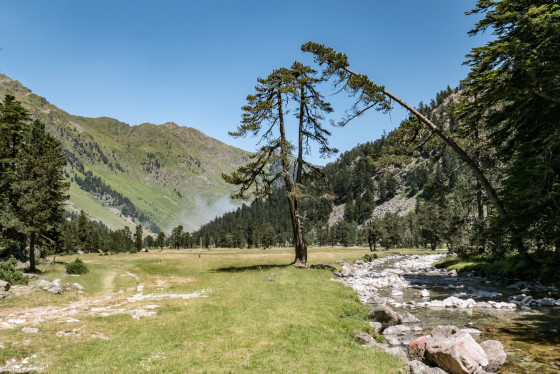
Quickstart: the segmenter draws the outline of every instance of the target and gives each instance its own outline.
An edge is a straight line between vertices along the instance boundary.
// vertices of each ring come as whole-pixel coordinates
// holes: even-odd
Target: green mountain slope
[[[93,219],[102,221],[113,229],[142,222],[147,227],[168,229],[182,223],[186,230],[193,230],[214,217],[234,208],[236,203],[226,197],[233,189],[221,179],[222,172],[230,172],[247,161],[249,153],[220,142],[191,127],[182,127],[172,122],[159,125],[144,123],[135,127],[108,117],[89,118],[72,115],[51,104],[44,98],[34,94],[20,83],[0,74],[0,95],[12,94],[30,110],[32,117],[46,123],[47,131],[61,141],[69,163],[64,175],[71,181],[69,209],[74,210],[84,209]]]

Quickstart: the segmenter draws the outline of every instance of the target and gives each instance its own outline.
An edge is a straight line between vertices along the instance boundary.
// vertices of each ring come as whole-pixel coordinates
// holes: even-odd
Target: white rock
[[[22,330],[22,332],[27,333],[36,333],[38,332],[38,328],[26,327],[25,326]]]
[[[424,289],[420,291],[420,296],[424,298],[426,298],[430,297],[430,292],[428,290]]]
[[[402,296],[404,295],[403,291],[399,290],[394,290],[391,292],[391,296],[395,297]]]

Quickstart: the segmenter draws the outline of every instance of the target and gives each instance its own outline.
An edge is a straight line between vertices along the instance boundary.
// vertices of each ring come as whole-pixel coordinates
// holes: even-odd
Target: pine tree
[[[134,237],[135,247],[136,251],[138,252],[142,250],[143,240],[143,228],[140,224],[136,226],[135,231]]]
[[[66,192],[69,186],[68,182],[64,179],[63,168],[66,164],[66,160],[61,151],[61,145],[56,139],[46,132],[43,123],[36,121],[32,124],[30,136],[23,145],[21,150],[16,156],[15,160],[16,164],[11,189],[17,196],[17,215],[21,225],[21,230],[29,237],[30,257],[30,270],[35,272],[35,256],[34,251],[38,234],[43,237],[58,226],[61,222],[65,202],[68,198]]]
[[[489,137],[500,161],[507,165],[501,195],[508,214],[502,222],[503,227],[509,228],[512,242],[522,249],[526,260],[530,263],[531,259],[524,244],[528,244],[534,248],[553,249],[560,251],[560,131],[560,5],[554,0],[524,1],[520,0],[480,1],[470,13],[484,15],[470,33],[474,35],[491,29],[496,39],[481,47],[474,48],[468,56],[467,64],[471,66],[471,71],[464,84],[473,100],[467,103],[465,110],[480,118],[480,125],[490,132]]]
[[[310,152],[310,141],[318,144],[320,154],[328,156],[338,151],[329,147],[327,137],[331,134],[322,126],[323,114],[332,111],[331,105],[324,101],[322,95],[315,89],[321,80],[311,68],[296,61],[290,68],[281,68],[274,71],[265,79],[259,78],[255,94],[247,96],[248,104],[243,107],[243,119],[236,132],[229,134],[235,137],[241,137],[249,134],[256,136],[260,134],[261,138],[260,142],[265,143],[252,157],[252,161],[229,175],[223,175],[224,180],[239,187],[238,191],[231,196],[235,198],[264,197],[270,195],[278,180],[283,180],[289,207],[295,248],[295,258],[293,263],[297,266],[305,266],[307,261],[307,246],[304,236],[304,229],[300,209],[300,202],[304,195],[303,184],[305,176],[322,175],[319,169],[305,161],[303,156]],[[295,104],[296,129],[294,133],[298,139],[295,147],[289,140],[289,123],[287,115],[291,103]]]

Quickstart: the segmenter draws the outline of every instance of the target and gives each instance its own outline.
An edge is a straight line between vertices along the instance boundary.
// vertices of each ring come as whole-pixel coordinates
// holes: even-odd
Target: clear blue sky
[[[247,94],[252,93],[257,77],[266,76],[275,68],[289,65],[295,60],[311,63],[311,56],[300,53],[300,45],[310,40],[326,44],[348,55],[353,69],[366,75],[415,106],[421,101],[427,102],[448,85],[455,87],[469,70],[461,64],[472,47],[483,44],[488,36],[471,38],[466,35],[477,19],[463,13],[474,6],[475,0],[440,0],[298,1],[178,1],[102,0],[90,1],[60,0],[0,1],[0,72],[19,81],[60,108],[72,114],[94,117],[109,116],[133,125],[148,122],[159,124],[169,121],[196,128],[224,142],[251,151],[255,150],[255,139],[232,139],[226,131],[236,129]],[[343,129],[334,129],[330,144],[345,152],[360,143],[378,138],[384,130],[390,131],[406,116],[402,110],[395,110],[389,115],[371,113]],[[331,117],[338,120],[344,105],[338,98],[330,98],[337,112]],[[327,163],[313,154],[312,161],[319,164]]]

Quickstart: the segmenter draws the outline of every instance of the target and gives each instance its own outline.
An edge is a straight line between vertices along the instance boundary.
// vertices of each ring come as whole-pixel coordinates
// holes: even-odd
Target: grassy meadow
[[[367,308],[361,304],[353,291],[338,282],[329,281],[334,276],[330,270],[302,269],[287,265],[293,258],[293,249],[246,250],[232,249],[203,250],[201,259],[197,250],[183,250],[104,256],[89,254],[80,256],[91,270],[88,274],[77,277],[62,277],[64,265],[44,265],[40,268],[49,279],[61,278],[65,282],[77,282],[85,287],[85,292],[69,291],[59,296],[40,290],[29,296],[0,301],[0,317],[22,313],[29,315],[51,308],[54,314],[77,310],[70,321],[66,317],[25,325],[40,329],[36,334],[23,333],[22,326],[1,330],[0,362],[38,355],[31,362],[51,373],[237,373],[242,372],[265,373],[394,373],[402,366],[395,358],[371,348],[365,349],[353,340],[357,332],[368,330]],[[370,252],[365,248],[310,248],[309,264],[353,261]],[[130,314],[100,315],[90,311],[108,305],[115,305],[124,310],[142,307],[151,308],[158,314],[134,319]],[[207,297],[156,299],[160,294],[187,294],[207,289]],[[128,297],[140,294],[157,296],[151,299],[128,301]],[[73,261],[76,256],[56,257],[57,261]],[[61,331],[69,332],[69,336],[56,336]]]

